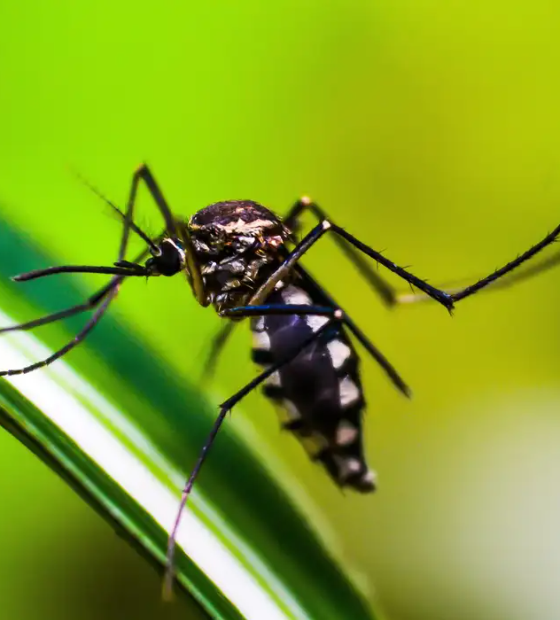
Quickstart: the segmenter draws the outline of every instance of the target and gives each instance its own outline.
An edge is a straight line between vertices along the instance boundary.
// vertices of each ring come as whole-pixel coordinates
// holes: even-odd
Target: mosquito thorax
[[[290,233],[278,216],[258,203],[247,200],[237,200],[214,203],[196,213],[188,223],[193,246],[210,303],[213,303],[218,311],[247,303],[252,294],[282,260],[282,249]]]

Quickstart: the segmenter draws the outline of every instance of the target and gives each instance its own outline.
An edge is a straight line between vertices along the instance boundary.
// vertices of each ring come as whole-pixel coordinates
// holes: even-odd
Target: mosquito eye
[[[158,270],[161,275],[168,276],[174,275],[181,270],[181,262],[178,253],[165,252],[159,257],[154,259],[157,264]]]
[[[155,275],[171,276],[176,274],[183,268],[182,253],[180,249],[174,243],[164,242],[158,248],[158,253],[152,252],[152,257],[146,261],[146,267]]]

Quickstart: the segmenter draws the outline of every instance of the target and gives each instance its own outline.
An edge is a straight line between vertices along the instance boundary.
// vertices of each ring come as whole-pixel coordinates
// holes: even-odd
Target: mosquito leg
[[[403,268],[398,266],[378,252],[361,242],[355,237],[338,226],[325,219],[316,229],[315,235],[318,239],[325,232],[330,230],[347,241],[360,251],[369,256],[403,279],[440,303],[449,310],[453,310],[453,300],[449,294],[442,290],[430,285],[425,281],[415,276]],[[322,230],[316,230],[321,228]]]
[[[202,381],[208,381],[213,375],[218,359],[231,335],[235,326],[235,322],[227,321],[213,338],[208,355],[203,367],[202,376]]]
[[[220,428],[228,412],[242,399],[283,366],[289,363],[333,325],[333,321],[328,321],[310,336],[297,346],[292,352],[279,362],[270,366],[222,404],[217,418],[205,443],[183,490],[179,509],[169,538],[166,559],[166,572],[164,580],[164,597],[169,599],[171,595],[172,585],[174,574],[174,559],[176,543],[176,538],[182,514],[195,481],[197,477]]]
[[[46,366],[58,359],[80,344],[99,321],[102,317],[110,303],[116,295],[118,291],[118,284],[108,294],[105,300],[80,332],[71,341],[44,360],[35,363],[19,369],[13,369],[0,372],[0,377],[5,376],[11,376],[25,374]]]
[[[144,182],[160,211],[165,222],[166,229],[169,235],[177,236],[176,221],[164,196],[149,167],[145,164],[141,164],[133,174],[129,195],[128,205],[129,209],[135,202],[138,188],[140,181]]]
[[[328,220],[324,220],[314,228],[306,236],[292,251],[278,268],[259,288],[250,300],[250,305],[257,305],[263,302],[273,290],[277,283],[287,276],[301,258],[327,231],[331,231],[345,239],[361,251],[383,265],[391,271],[418,288],[443,305],[451,311],[453,307],[453,299],[445,292],[430,285],[403,268],[398,266],[378,252],[367,246],[345,231]]]
[[[388,261],[382,256],[336,225],[328,222],[329,228],[349,242],[355,247],[379,262],[430,297],[441,303],[449,309],[453,308],[454,303],[472,295],[490,285],[494,285],[500,279],[519,267],[548,246],[556,241],[560,235],[560,225],[538,242],[516,258],[487,276],[464,288],[450,294],[442,290],[427,284],[401,268]],[[552,263],[557,262],[553,259]]]
[[[327,304],[333,307],[341,309],[344,315],[344,320],[346,325],[370,355],[380,366],[386,373],[396,388],[406,396],[411,397],[412,391],[386,358],[357,325],[348,314],[333,298],[305,269],[301,264],[296,264],[295,269],[307,289],[314,291],[319,298],[323,298]]]
[[[328,306],[301,305],[293,304],[267,304],[265,305],[255,305],[241,306],[222,310],[219,316],[234,318],[275,315],[311,315],[326,316],[343,320],[343,314],[340,309]]]
[[[509,273],[534,256],[549,245],[556,241],[560,235],[560,224],[539,242],[534,245],[516,258],[487,276],[455,293],[452,296],[453,301],[459,301],[474,294],[483,288],[492,284],[504,276]]]
[[[86,311],[95,308],[118,283],[117,279],[112,279],[108,284],[93,295],[85,302],[55,313],[24,323],[4,328],[0,328],[0,334],[9,332],[30,330],[31,329],[67,318]]]
[[[509,288],[525,281],[531,279],[556,267],[560,264],[560,253],[557,253],[543,260],[539,264],[534,264],[520,272],[514,272],[487,285],[484,292],[494,292]],[[413,304],[430,301],[429,297],[423,293],[402,292],[397,294],[397,300],[399,304]],[[474,278],[462,278],[442,288],[453,297],[461,292],[463,288],[458,286],[457,282],[463,282]]]
[[[359,273],[379,296],[387,307],[391,307],[398,304],[397,294],[395,289],[381,277],[355,248],[339,237],[335,235],[334,240],[339,248],[356,268]],[[284,219],[285,225],[293,232],[297,232],[300,227],[299,220],[305,211],[309,211],[320,221],[327,220],[331,221],[324,210],[317,204],[307,197],[302,197],[292,207]]]
[[[553,230],[537,243],[516,258],[487,276],[464,288],[453,288],[448,291],[441,290],[426,284],[422,287],[405,273],[400,273],[366,250],[373,251],[333,223],[332,228],[339,235],[334,240],[340,248],[354,264],[361,274],[378,293],[387,305],[409,304],[424,300],[428,297],[432,297],[447,307],[452,309],[453,303],[466,298],[491,285],[493,290],[508,287],[553,267],[560,261],[560,255],[547,259],[533,269],[528,270],[522,274],[508,279],[497,286],[496,282],[522,265],[548,246],[557,241],[560,235],[560,225]],[[405,293],[401,294],[377,275],[354,248],[367,254],[422,291],[416,294]],[[285,220],[287,227],[298,228],[298,219],[305,210],[311,211],[318,219],[330,221],[325,212],[308,198],[303,196],[292,208]],[[447,293],[451,299],[451,306],[445,297]],[[341,237],[351,244],[350,247],[339,238]]]
[[[489,289],[493,291],[508,288],[526,280],[531,279],[536,276],[558,266],[560,263],[560,253],[557,253],[552,256],[542,261],[538,264],[533,265],[521,272],[512,273],[509,277],[492,282]],[[457,295],[457,293],[461,289],[455,288],[450,291],[453,295]]]
[[[0,334],[9,332],[30,330],[31,329],[67,318],[95,308],[104,299],[108,293],[120,284],[123,280],[123,276],[117,276],[108,281],[110,282],[94,294],[85,302],[46,316],[24,323],[4,328],[0,328]],[[28,272],[28,274],[24,274],[15,277],[16,281],[24,281],[30,279],[25,276],[39,272]],[[142,261],[149,252],[145,250],[137,256],[135,263]]]

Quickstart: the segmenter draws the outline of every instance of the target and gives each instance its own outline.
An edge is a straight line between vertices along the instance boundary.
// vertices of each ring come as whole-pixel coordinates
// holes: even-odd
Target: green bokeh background
[[[554,2],[315,1],[229,2],[18,2],[5,0],[0,5],[0,215],[60,263],[111,263],[120,228],[106,208],[70,175],[76,168],[116,201],[124,202],[132,169],[141,161],[149,161],[176,212],[186,215],[215,200],[250,197],[282,213],[299,194],[311,194],[342,225],[401,264],[412,264],[415,273],[437,283],[488,272],[537,240],[560,220],[560,6]],[[364,358],[364,377],[369,405],[366,428],[369,461],[379,474],[380,493],[373,497],[342,496],[287,435],[279,435],[273,409],[258,395],[251,396],[228,424],[250,423],[294,472],[335,532],[346,558],[391,620],[548,619],[558,617],[557,575],[560,568],[560,407],[558,333],[560,302],[555,271],[509,291],[484,295],[460,304],[453,319],[431,304],[389,312],[380,305],[328,240],[311,253],[305,263],[347,308],[415,389],[411,403],[399,396],[374,364]],[[0,436],[1,513],[0,598],[5,618],[182,618],[181,607],[161,608],[158,577],[92,511],[34,457],[3,432]],[[197,307],[183,281],[129,282],[112,311],[181,375],[189,377],[198,371],[202,352],[219,323],[211,311]],[[219,367],[215,386],[225,396],[253,376],[246,328],[239,328]],[[161,223],[148,201],[143,200],[138,222],[154,233]],[[41,333],[51,345],[59,341],[56,328]],[[94,290],[97,278],[82,278],[84,291]]]

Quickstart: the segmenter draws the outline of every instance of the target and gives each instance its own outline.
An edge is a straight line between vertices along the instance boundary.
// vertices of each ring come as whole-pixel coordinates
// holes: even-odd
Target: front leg
[[[209,304],[205,290],[198,262],[195,255],[188,225],[177,221],[170,208],[155,178],[147,164],[141,164],[134,173],[131,184],[129,199],[129,205],[135,202],[137,191],[140,181],[144,182],[159,210],[165,222],[166,230],[169,236],[181,240],[184,247],[187,267],[186,274],[198,302],[205,307]]]
[[[197,459],[190,475],[183,489],[180,503],[177,513],[168,541],[166,560],[166,568],[164,580],[164,598],[170,600],[174,574],[174,562],[177,533],[180,525],[182,515],[195,482],[218,433],[226,417],[227,413],[231,411],[235,405],[273,374],[296,358],[303,350],[323,335],[333,324],[338,319],[329,320],[281,360],[263,371],[255,378],[221,404],[219,413]]]

